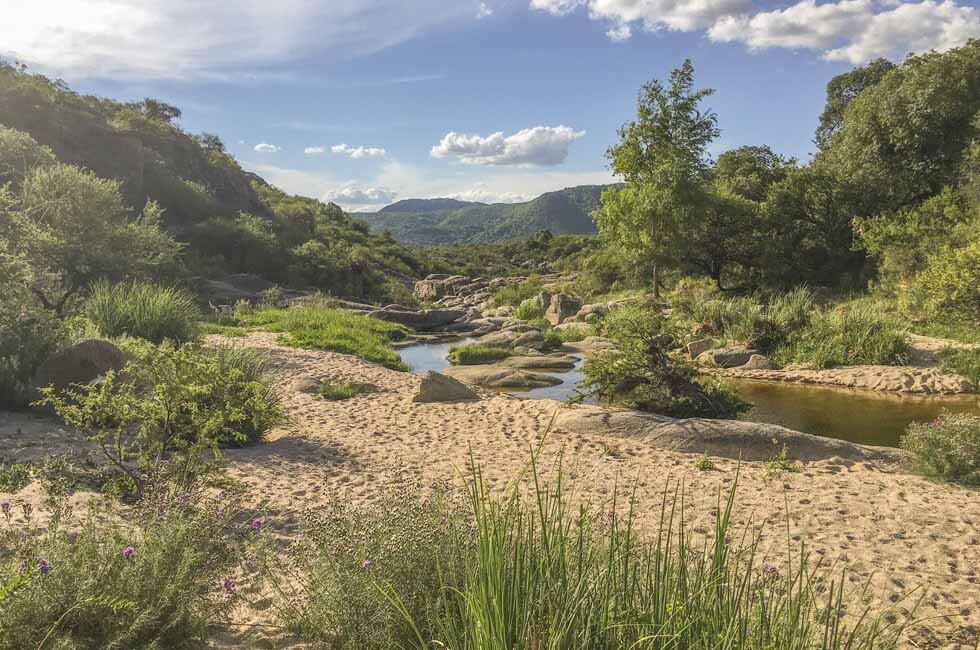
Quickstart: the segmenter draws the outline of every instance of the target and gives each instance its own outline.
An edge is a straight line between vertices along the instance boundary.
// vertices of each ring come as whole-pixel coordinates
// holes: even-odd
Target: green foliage
[[[777,452],[775,449],[766,464],[766,477],[770,480],[774,479],[786,473],[797,473],[801,471],[800,466],[789,457],[789,452],[787,446],[783,445]]]
[[[911,464],[915,470],[931,478],[973,486],[980,486],[980,417],[968,414],[944,412],[930,423],[912,423],[901,440],[901,447],[909,453]]]
[[[316,394],[322,398],[329,401],[340,401],[347,400],[362,394],[374,392],[374,387],[364,384],[344,382],[338,382],[330,380],[323,380],[317,388]]]
[[[955,321],[965,324],[975,325],[980,324],[980,235],[960,246],[954,244],[930,256],[923,271],[915,278],[910,299],[917,313],[921,313],[926,319]]]
[[[542,331],[543,343],[543,349],[547,351],[559,349],[564,343],[562,335],[554,329],[549,328]]]
[[[699,471],[705,472],[706,471],[713,471],[716,467],[714,462],[710,456],[706,451],[702,456],[699,457],[694,467]]]
[[[201,316],[193,297],[183,289],[146,283],[126,283],[112,284],[104,281],[96,284],[93,288],[91,297],[85,302],[84,313],[104,337],[114,338],[125,336],[137,337],[159,344],[166,340],[185,342],[192,340],[197,334],[196,322]]]
[[[467,486],[469,496],[462,504],[439,491],[421,501],[416,493],[384,498],[380,504],[358,512],[337,498],[331,511],[307,524],[309,532],[288,559],[299,588],[280,590],[288,596],[282,608],[283,619],[301,638],[327,647],[373,649],[438,647],[489,650],[521,648],[608,648],[612,650],[646,647],[655,639],[667,639],[663,647],[706,649],[786,648],[867,649],[896,647],[902,629],[860,612],[843,619],[844,582],[812,573],[805,555],[787,552],[778,565],[763,563],[756,534],[740,535],[731,527],[734,491],[719,506],[714,531],[700,542],[669,501],[684,499],[679,493],[665,495],[659,526],[648,539],[638,536],[634,510],[614,501],[606,511],[573,502],[559,470],[553,484],[545,484],[534,467],[526,497],[517,485],[501,494],[490,489],[477,469]]]
[[[32,469],[29,464],[13,462],[9,464],[0,460],[0,491],[12,493],[17,492],[28,485],[31,479]]]
[[[393,348],[392,342],[406,339],[409,331],[402,326],[371,318],[339,309],[315,306],[306,306],[283,310],[266,308],[246,311],[235,315],[231,324],[266,331],[281,332],[283,344],[296,347],[326,350],[353,355],[399,370],[408,370]]]
[[[493,347],[477,344],[473,344],[461,347],[454,347],[450,349],[449,358],[451,363],[461,365],[470,365],[491,363],[504,359],[513,355],[513,351],[508,349]]]
[[[55,511],[53,522],[43,527],[32,519],[24,527],[0,529],[0,650],[20,650],[27,648],[199,648],[208,640],[210,626],[226,622],[248,586],[242,577],[231,591],[223,588],[227,578],[240,575],[242,558],[260,539],[244,519],[240,504],[235,497],[206,498],[198,491],[165,492],[160,489],[139,503],[135,523],[119,523],[118,512],[96,506],[83,521],[71,521],[64,510]]]
[[[541,305],[531,299],[527,299],[519,304],[512,317],[519,320],[532,321],[537,320],[544,317],[546,309]]]
[[[904,365],[908,363],[910,347],[904,328],[892,318],[882,314],[872,305],[858,303],[847,306],[813,313],[808,327],[794,334],[777,357],[784,361],[789,359],[818,368],[851,365]]]
[[[941,370],[946,373],[959,375],[971,381],[975,386],[980,386],[980,348],[959,348],[949,347],[942,350],[938,353]]]
[[[561,343],[579,342],[590,336],[594,335],[593,327],[586,323],[577,323],[567,327],[557,328],[551,330],[558,338]]]
[[[843,127],[845,114],[848,105],[866,89],[871,88],[878,84],[886,74],[895,68],[894,64],[884,58],[878,58],[862,66],[857,67],[850,71],[834,77],[827,85],[826,102],[816,133],[815,141],[822,150],[829,147],[834,137]]]
[[[538,295],[543,289],[540,280],[535,276],[529,276],[525,281],[508,284],[497,289],[493,294],[491,300],[493,305],[498,306],[518,306],[524,301]]]
[[[168,344],[158,347],[143,345],[130,348],[135,357],[119,375],[110,371],[99,385],[79,385],[60,395],[47,388],[42,403],[51,406],[65,421],[98,446],[105,458],[119,472],[119,489],[142,493],[150,481],[162,474],[188,485],[210,467],[207,453],[217,457],[219,445],[241,444],[258,440],[271,428],[285,421],[277,389],[270,381],[265,360],[253,351],[227,346],[203,348],[189,344],[177,348]],[[166,467],[160,460],[169,457]]]
[[[700,375],[690,363],[668,353],[674,342],[668,321],[654,309],[630,304],[604,317],[602,324],[603,333],[617,343],[617,350],[600,353],[587,360],[584,367],[583,395],[594,395],[605,401],[673,417],[700,417],[733,418],[749,407],[724,384],[713,377]]]

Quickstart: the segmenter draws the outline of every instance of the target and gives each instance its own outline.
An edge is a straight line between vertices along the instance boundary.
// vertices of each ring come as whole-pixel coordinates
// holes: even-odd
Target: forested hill
[[[590,213],[599,206],[600,195],[608,186],[591,185],[574,187],[544,194],[529,202],[513,204],[489,204],[472,203],[461,207],[446,209],[432,209],[452,199],[416,200],[402,201],[375,213],[360,213],[356,215],[378,231],[389,230],[397,241],[417,245],[438,245],[458,243],[482,243],[527,238],[542,230],[548,230],[555,234],[591,234],[597,232]]]
[[[386,213],[424,213],[449,210],[459,209],[472,206],[485,206],[485,203],[466,201],[449,198],[435,198],[431,199],[410,199],[402,200],[382,208],[379,212]]]

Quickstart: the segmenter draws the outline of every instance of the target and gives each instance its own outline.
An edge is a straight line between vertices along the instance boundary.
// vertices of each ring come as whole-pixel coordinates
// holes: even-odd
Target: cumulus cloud
[[[241,0],[234,2],[190,0],[36,0],[4,2],[0,33],[0,53],[70,78],[83,76],[180,79],[220,77],[249,78],[256,68],[288,64],[317,52],[326,52],[347,58],[370,54],[403,42],[442,24],[472,19],[473,4],[428,0],[285,0],[273,3],[262,0]]]
[[[304,153],[308,155],[316,155],[325,153],[325,148],[321,146],[311,146],[304,149]]]
[[[259,153],[275,153],[281,151],[281,147],[271,144],[265,142],[255,145],[254,150]]]
[[[397,195],[395,191],[380,187],[359,187],[352,184],[338,189],[328,191],[322,196],[322,200],[337,203],[341,205],[363,206],[374,205],[380,205],[391,203]]]
[[[963,44],[971,38],[980,38],[980,10],[954,0],[841,0],[826,2],[803,0],[778,9],[760,11],[748,0],[531,0],[530,8],[560,16],[584,7],[591,19],[608,24],[607,35],[613,41],[626,41],[633,33],[633,25],[648,31],[663,29],[686,31],[705,30],[709,38],[716,42],[740,42],[754,50],[781,48],[817,51],[824,59],[859,64],[877,57],[901,58],[908,53],[918,53],[930,50],[944,51]]]
[[[531,200],[533,196],[512,192],[502,192],[496,191],[490,188],[483,182],[478,182],[471,187],[461,191],[451,192],[446,195],[447,198],[451,198],[459,200],[486,203],[519,203]]]
[[[478,6],[477,10],[476,19],[482,19],[491,16],[493,13],[493,9],[484,2],[480,2]]]
[[[371,157],[385,157],[387,152],[384,148],[374,147],[355,147],[345,144],[331,146],[331,151],[336,154],[343,154],[355,159]]]
[[[436,145],[431,148],[431,156],[437,158],[455,158],[466,164],[489,165],[550,166],[562,164],[567,158],[570,144],[585,135],[585,131],[578,131],[566,126],[547,127],[539,126],[522,130],[507,137],[500,131],[485,137],[483,136],[450,132]]]

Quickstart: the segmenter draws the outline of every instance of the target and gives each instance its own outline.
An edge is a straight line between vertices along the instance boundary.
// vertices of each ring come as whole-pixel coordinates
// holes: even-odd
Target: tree
[[[724,152],[719,156],[712,169],[712,177],[717,187],[740,197],[759,203],[765,201],[772,186],[785,178],[790,171],[796,168],[796,159],[786,158],[772,151],[770,147],[764,146],[745,146]]]
[[[654,295],[659,296],[661,266],[677,258],[678,249],[683,243],[683,231],[698,214],[698,209],[704,202],[702,185],[707,176],[710,164],[706,148],[719,134],[716,115],[710,110],[702,110],[701,102],[714,92],[710,89],[695,90],[692,63],[688,60],[672,72],[667,85],[655,79],[644,85],[637,102],[637,118],[619,129],[620,143],[606,151],[613,171],[624,179],[627,187],[603,192],[602,204],[595,217],[601,233],[610,241],[638,259],[645,259],[651,263]]]
[[[218,135],[205,132],[196,137],[197,141],[201,144],[201,146],[210,151],[225,152],[225,145],[222,139]]]
[[[171,124],[182,116],[182,111],[177,107],[151,98],[147,98],[136,104],[136,107],[149,119],[162,122],[167,124]]]
[[[861,67],[856,68],[846,73],[834,77],[827,85],[827,100],[816,133],[815,142],[820,149],[828,148],[835,134],[839,132],[843,124],[845,112],[849,104],[866,89],[876,85],[896,66],[886,59],[878,58]]]

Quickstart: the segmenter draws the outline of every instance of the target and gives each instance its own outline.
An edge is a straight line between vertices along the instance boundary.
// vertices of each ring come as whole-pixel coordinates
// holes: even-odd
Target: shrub
[[[476,344],[459,347],[454,347],[450,349],[449,356],[451,363],[461,365],[471,365],[491,363],[509,357],[513,355],[513,351],[508,349],[502,348],[492,347]]]
[[[281,342],[294,347],[328,350],[353,355],[398,370],[409,370],[392,346],[392,342],[403,340],[410,334],[405,327],[343,310],[315,305],[282,310],[265,308],[236,312],[231,324],[282,333]]]
[[[543,287],[538,279],[531,275],[525,281],[512,283],[501,287],[495,291],[492,297],[492,304],[496,306],[519,306],[523,301],[536,296],[542,291]]]
[[[18,491],[27,486],[30,482],[32,473],[32,469],[30,465],[22,463],[7,463],[0,461],[0,491],[13,493]]]
[[[64,324],[51,313],[28,299],[19,300],[9,295],[3,296],[4,291],[0,291],[0,407],[24,407],[30,402],[32,391],[31,380],[37,369],[64,341],[66,334]]]
[[[871,305],[855,304],[848,307],[815,313],[811,319],[809,327],[793,336],[779,355],[784,360],[790,359],[819,368],[843,365],[903,365],[908,363],[910,346],[906,335],[900,324],[888,316],[882,314]]]
[[[559,332],[550,328],[545,330],[542,332],[543,340],[543,350],[555,350],[561,347],[564,342]]]
[[[202,648],[210,627],[228,620],[228,615],[248,586],[240,573],[243,554],[259,540],[234,497],[206,499],[197,491],[173,493],[155,493],[137,505],[138,520],[132,524],[120,524],[117,512],[96,506],[83,522],[65,522],[66,512],[55,512],[52,523],[42,528],[32,520],[19,530],[8,527],[0,533],[0,650],[19,650],[25,648]]]
[[[703,323],[701,309],[705,303],[718,301],[723,297],[715,282],[708,278],[694,278],[686,277],[679,280],[672,290],[665,296],[674,313],[679,319]]]
[[[578,399],[593,395],[605,401],[673,417],[706,417],[731,418],[748,409],[748,405],[718,379],[700,374],[689,362],[668,353],[674,342],[665,318],[655,310],[639,306],[626,306],[606,316],[602,324],[604,333],[616,341],[617,349],[596,355],[583,364],[583,392]]]
[[[973,382],[975,386],[980,386],[980,348],[956,348],[948,347],[939,352],[940,367],[943,372],[962,376]]]
[[[945,319],[972,325],[980,323],[980,240],[975,238],[963,246],[945,249],[929,258],[926,267],[914,280],[912,290],[912,311],[934,321]]]
[[[810,572],[807,559],[788,552],[779,565],[762,563],[758,536],[737,534],[730,525],[735,490],[719,508],[713,535],[699,542],[669,503],[680,494],[665,495],[659,527],[649,539],[640,539],[632,509],[615,502],[601,511],[571,502],[559,468],[555,482],[546,485],[534,470],[526,498],[518,485],[497,496],[475,469],[462,506],[439,491],[420,502],[415,493],[397,495],[366,511],[351,511],[341,499],[328,515],[314,519],[304,542],[288,558],[299,587],[282,607],[283,620],[302,638],[334,648],[462,648],[492,650],[519,648],[605,648],[616,650],[653,647],[702,649],[795,648],[895,648],[903,627],[889,625],[861,611],[844,613],[844,579],[817,588],[822,577]]]
[[[901,447],[909,452],[910,462],[915,470],[931,478],[974,486],[980,485],[980,416],[944,411],[939,417],[929,423],[911,423],[901,440]]]
[[[107,282],[101,282],[95,285],[91,296],[85,304],[85,314],[96,326],[103,336],[110,337],[133,336],[159,344],[166,340],[185,342],[192,340],[197,334],[196,322],[201,316],[193,297],[183,289],[144,283],[123,283],[114,285]]]
[[[532,321],[543,318],[545,314],[545,308],[538,304],[532,301],[525,300],[525,301],[519,304],[513,315],[514,318],[519,320]]]
[[[135,360],[128,363],[120,374],[110,371],[99,385],[78,386],[59,396],[49,387],[42,403],[52,406],[65,421],[95,443],[118,472],[119,481],[109,488],[140,494],[156,473],[162,472],[185,484],[209,468],[206,451],[217,457],[219,445],[240,444],[257,440],[268,430],[285,420],[276,388],[270,382],[264,362],[255,352],[231,347],[200,348],[189,344],[178,348],[167,345],[158,348],[137,348]],[[160,460],[169,454],[169,463],[162,466]]]
[[[358,395],[373,392],[377,390],[372,386],[365,384],[342,382],[336,382],[329,380],[324,380],[320,384],[316,392],[321,398],[331,401],[338,401],[350,399]]]
[[[572,342],[578,342],[593,334],[593,327],[585,323],[578,323],[571,326],[553,330],[558,336],[563,343]]]

